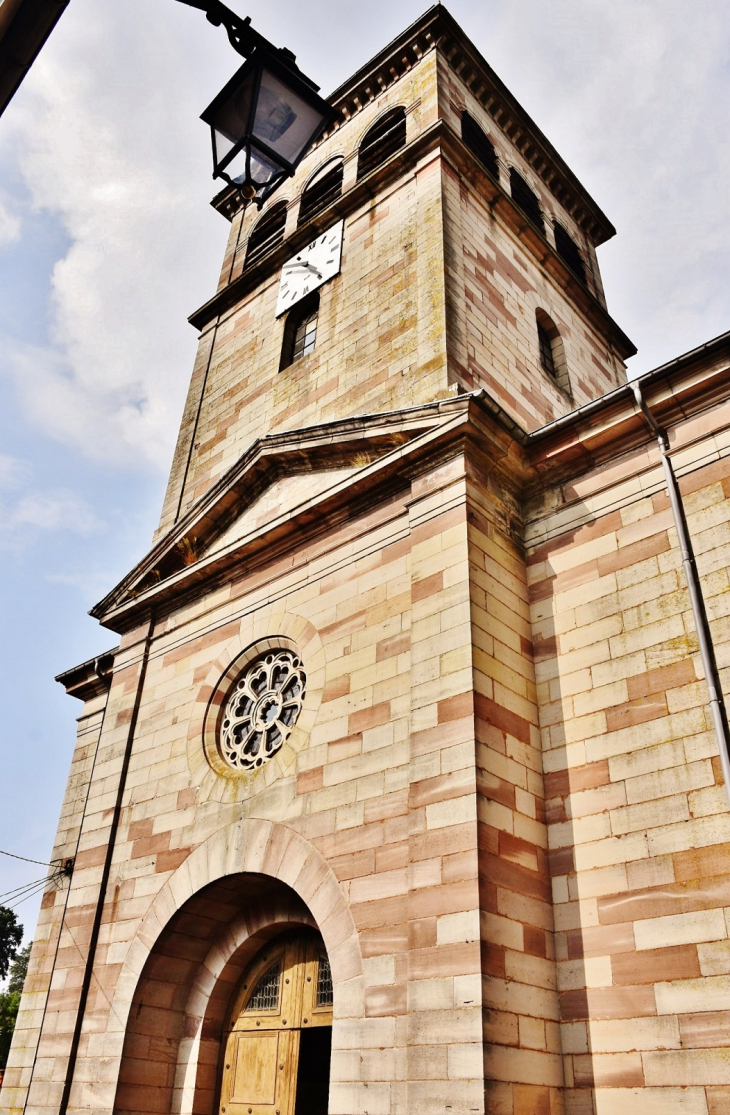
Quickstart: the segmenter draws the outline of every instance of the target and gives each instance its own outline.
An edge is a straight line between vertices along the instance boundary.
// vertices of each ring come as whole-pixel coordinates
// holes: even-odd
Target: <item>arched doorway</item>
[[[229,1015],[223,1052],[219,1109],[222,1115],[327,1115],[328,1107],[332,1024],[332,982],[329,963],[321,937],[313,929],[286,933],[268,942],[251,962],[244,975]]]
[[[248,1108],[271,1115],[326,1115],[332,1008],[328,957],[312,912],[288,885],[272,877],[253,873],[226,875],[189,896],[156,938],[139,976],[126,1023],[113,1115],[137,1115],[149,1111],[162,1115],[222,1115],[221,1106],[227,1107],[226,1115],[248,1115]],[[287,1105],[249,1103],[234,1080],[231,1104],[222,1102],[225,1065],[236,1063],[226,1056],[230,1037],[252,1023],[251,1032],[273,1033],[277,1017],[292,1049],[283,1069],[289,1082]],[[255,986],[278,959],[282,960],[279,1006],[294,1004],[287,1012],[264,1007],[261,1012],[246,1011]],[[302,983],[299,998],[292,1001],[290,993],[298,986]]]

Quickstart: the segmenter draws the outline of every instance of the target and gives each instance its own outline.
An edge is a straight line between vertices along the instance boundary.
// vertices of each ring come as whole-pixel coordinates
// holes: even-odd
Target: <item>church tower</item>
[[[615,233],[603,212],[443,7],[436,4],[330,97],[338,119],[261,213],[226,189],[213,203],[231,228],[217,292],[189,318],[201,336],[160,522],[150,553],[92,612],[120,641],[115,649],[60,676],[84,706],[54,856],[76,858],[71,884],[45,896],[23,1007],[0,1104],[7,1113],[121,1115],[428,1115],[445,1112],[546,1115],[593,1112],[594,1081],[573,1072],[576,1027],[561,1024],[555,931],[579,932],[581,902],[556,926],[548,858],[544,742],[556,706],[535,687],[534,639],[544,661],[559,644],[529,603],[528,584],[558,529],[563,488],[590,435],[555,447],[563,429],[602,397],[624,400],[625,364],[635,349],[606,309],[595,249]],[[551,514],[552,535],[534,526]]]

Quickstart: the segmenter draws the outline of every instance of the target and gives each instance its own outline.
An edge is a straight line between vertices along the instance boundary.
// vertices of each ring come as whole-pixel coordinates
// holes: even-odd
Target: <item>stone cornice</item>
[[[372,415],[262,438],[205,494],[113,591],[90,612],[111,630],[124,631],[138,623],[140,614],[153,608],[157,614],[230,578],[235,567],[249,570],[302,547],[304,542],[356,517],[375,504],[386,500],[409,485],[411,478],[455,451],[454,445],[469,442],[490,473],[497,474],[503,487],[517,490],[525,484],[523,449],[515,436],[514,423],[495,406],[482,406],[481,394],[457,396],[430,404],[380,415]],[[219,550],[209,544],[278,477],[339,466],[352,466],[352,474]],[[186,565],[181,558],[181,543],[191,539],[202,553]]]
[[[332,93],[327,99],[338,112],[337,119],[318,142],[317,147],[413,68],[429,50],[437,49],[448,65],[461,79],[508,139],[519,151],[546,187],[596,247],[616,235],[616,229],[531,117],[507,88],[444,6],[437,3]],[[225,187],[210,203],[230,221],[241,205],[232,187]]]
[[[437,3],[330,95],[328,101],[339,111],[338,119],[324,138],[343,124],[417,64],[427,51],[436,48],[530,165],[535,173],[596,246],[615,236],[615,228],[544,134],[499,78],[445,7]]]
[[[120,632],[128,630],[153,608],[158,615],[229,580],[235,568],[254,569],[302,548],[302,544],[354,518],[404,489],[411,479],[458,452],[466,451],[516,504],[524,503],[551,486],[563,484],[649,444],[653,439],[639,413],[630,385],[625,386],[528,435],[483,391],[384,414],[357,417],[262,438],[205,494],[113,591],[90,612],[105,626]],[[730,384],[730,332],[641,378],[644,394],[658,422],[666,427],[679,450],[688,444],[687,437],[677,436],[672,430],[727,401]],[[193,538],[205,546],[278,477],[351,465],[351,475],[219,550],[206,553],[185,565],[180,558],[180,542]],[[59,677],[70,692],[92,684],[93,662]],[[693,437],[709,437],[704,428]]]
[[[281,267],[286,260],[336,221],[348,217],[369,200],[408,171],[412,171],[427,154],[438,149],[454,168],[476,182],[483,199],[521,241],[557,284],[562,287],[597,332],[607,340],[623,360],[636,353],[636,348],[598,300],[563,261],[545,237],[525,215],[499,183],[486,172],[445,120],[439,120],[370,174],[362,179],[255,264],[218,292],[188,318],[193,327],[202,330],[217,317],[232,309]]]
[[[565,482],[651,442],[652,438],[637,405],[631,386],[627,384],[587,404],[529,435],[527,446],[528,457],[541,486]],[[677,426],[727,401],[730,390],[730,331],[640,377],[644,396],[659,425],[671,432]]]
[[[114,648],[67,670],[56,676],[55,680],[64,686],[67,694],[85,702],[98,697],[107,692],[110,687],[115,654],[119,648]]]

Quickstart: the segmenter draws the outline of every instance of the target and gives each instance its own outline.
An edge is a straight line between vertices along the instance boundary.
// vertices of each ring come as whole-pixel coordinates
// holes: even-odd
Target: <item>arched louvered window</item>
[[[462,138],[465,144],[476,157],[482,165],[494,178],[498,179],[499,175],[497,158],[494,146],[479,124],[468,112],[464,111],[461,118]]]
[[[405,109],[401,106],[391,110],[378,119],[365,134],[359,148],[357,176],[360,180],[406,144],[406,122]]]
[[[249,267],[256,263],[283,240],[285,228],[287,211],[287,201],[280,201],[264,214],[253,228],[248,240],[244,267]]]
[[[543,219],[538,197],[515,168],[510,168],[510,188],[513,201],[532,222],[542,231],[544,230]]]
[[[341,159],[334,163],[330,162],[324,167],[310,180],[302,194],[298,217],[298,226],[303,225],[342,194],[343,174],[343,163]]]
[[[280,366],[280,371],[306,356],[315,349],[320,300],[319,291],[315,291],[300,302],[289,312],[285,323]]]
[[[572,394],[565,355],[565,349],[561,335],[555,324],[545,311],[539,308],[536,312],[536,320],[537,342],[540,364],[543,370],[568,397],[572,398]]]
[[[556,251],[561,258],[582,282],[586,283],[585,265],[580,250],[567,231],[558,222],[554,222],[554,228]]]

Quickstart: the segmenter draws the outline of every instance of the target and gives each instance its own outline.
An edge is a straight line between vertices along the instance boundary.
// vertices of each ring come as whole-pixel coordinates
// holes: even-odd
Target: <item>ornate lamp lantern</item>
[[[203,10],[211,23],[225,27],[232,45],[247,60],[203,113],[201,118],[211,127],[213,149],[214,175],[237,187],[246,201],[254,200],[259,207],[297,167],[306,153],[335,115],[331,106],[318,95],[318,87],[297,68],[294,55],[286,48],[278,49],[251,28],[249,18],[242,20],[217,0],[179,0],[187,5]]]

